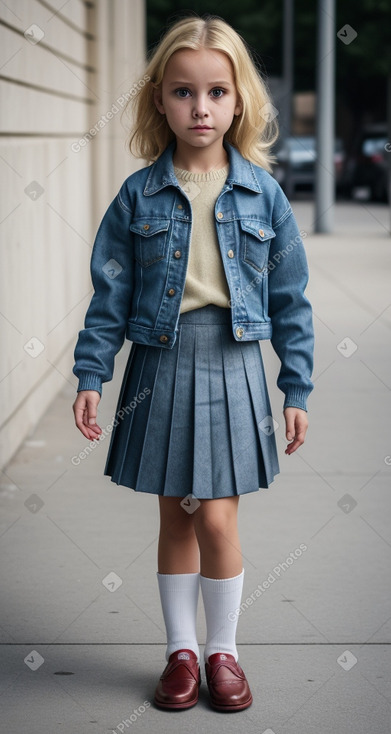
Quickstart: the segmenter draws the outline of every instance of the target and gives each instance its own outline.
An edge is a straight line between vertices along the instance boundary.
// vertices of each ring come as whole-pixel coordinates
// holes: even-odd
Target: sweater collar
[[[176,142],[174,139],[166,148],[156,161],[150,166],[150,170],[143,193],[146,196],[152,195],[164,188],[171,185],[178,187],[178,181],[175,175],[173,163],[173,154],[176,147]],[[262,194],[262,190],[255,174],[253,164],[242,156],[238,150],[224,139],[223,144],[228,154],[229,160],[229,169],[226,181],[226,185],[232,185],[241,186]]]

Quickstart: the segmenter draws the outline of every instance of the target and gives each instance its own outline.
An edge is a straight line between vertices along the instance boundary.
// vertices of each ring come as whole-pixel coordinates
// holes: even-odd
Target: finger
[[[76,426],[80,429],[81,431],[84,426],[84,422],[85,406],[79,403],[73,406]]]
[[[102,432],[101,428],[99,426],[96,422],[97,412],[97,406],[93,403],[87,400],[87,405],[84,411],[83,421],[85,426],[89,428],[92,433],[90,434],[94,437]]]
[[[84,405],[79,403],[79,405],[74,404],[73,409],[74,407],[75,422],[77,427],[85,437],[89,440],[93,440],[101,433],[101,429],[96,425],[93,429],[88,426],[88,422],[86,417],[88,414],[88,410]]]
[[[295,432],[294,419],[290,416],[286,418],[286,439],[289,441],[293,439],[295,435]]]
[[[84,427],[88,434],[88,437],[93,440],[99,437],[102,432],[102,430],[97,424],[93,426],[88,425],[84,425]]]
[[[84,436],[89,440],[94,440],[99,439],[100,433],[102,433],[101,429],[97,426],[93,427],[88,426],[83,423],[81,428],[80,429]]]
[[[285,453],[289,455],[298,449],[304,442],[305,437],[305,433],[306,432],[302,431],[296,435],[293,442],[289,444],[285,452]]]
[[[84,437],[90,441],[94,438],[93,437],[89,428],[82,423],[78,427]]]
[[[97,409],[95,404],[90,401],[87,401],[86,420],[87,424],[91,427],[96,425]]]
[[[75,421],[76,425],[83,435],[89,440],[91,440],[91,431],[85,423],[85,408],[81,407],[75,409]]]
[[[289,445],[288,445],[286,450],[285,451],[286,454],[289,455],[295,452],[297,448],[301,445],[297,440],[292,441]]]

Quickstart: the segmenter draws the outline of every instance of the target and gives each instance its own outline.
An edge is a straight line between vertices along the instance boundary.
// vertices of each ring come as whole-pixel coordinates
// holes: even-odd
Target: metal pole
[[[292,135],[292,113],[293,91],[293,64],[294,60],[293,53],[293,38],[294,16],[294,0],[284,0],[283,13],[284,11],[283,24],[283,69],[284,91],[284,120],[285,128],[284,135],[285,139]],[[289,200],[293,195],[291,163],[290,152],[287,147],[288,153],[285,170],[285,192]]]
[[[389,73],[387,80],[387,115],[388,137],[388,143],[386,159],[388,163],[387,172],[387,185],[388,201],[390,209],[390,234],[391,232],[391,152],[390,148],[391,140],[391,73]]]
[[[332,232],[334,224],[335,184],[334,163],[335,115],[335,45],[336,39],[335,16],[335,0],[318,0],[317,27],[317,108],[317,151],[315,187],[315,232]]]
[[[284,0],[283,38],[283,73],[284,85],[285,107],[285,114],[286,136],[290,136],[291,134],[293,83],[293,35],[294,13],[294,0]]]

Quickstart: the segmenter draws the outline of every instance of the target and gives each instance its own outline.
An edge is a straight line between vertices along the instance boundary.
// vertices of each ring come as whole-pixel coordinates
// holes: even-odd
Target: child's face
[[[222,143],[223,136],[230,127],[234,116],[241,112],[242,106],[235,86],[231,60],[222,52],[203,48],[199,50],[183,49],[174,52],[166,65],[161,88],[155,91],[154,99],[158,111],[166,115],[167,123],[176,136],[177,140],[192,148],[207,148]],[[205,129],[197,129],[196,125],[202,125]]]

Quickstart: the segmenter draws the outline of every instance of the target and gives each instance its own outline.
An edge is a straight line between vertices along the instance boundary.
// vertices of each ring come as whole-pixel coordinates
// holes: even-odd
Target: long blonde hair
[[[245,158],[269,171],[274,160],[270,150],[278,136],[277,111],[272,104],[267,87],[251,56],[250,52],[244,40],[228,23],[218,16],[210,15],[203,18],[192,15],[175,22],[167,31],[159,42],[146,66],[144,77],[147,81],[135,96],[130,97],[123,112],[132,104],[133,112],[133,122],[128,143],[129,150],[135,157],[144,159],[149,163],[155,161],[175,137],[164,116],[159,113],[153,99],[154,88],[161,84],[167,62],[174,52],[180,49],[192,49],[197,50],[204,48],[223,51],[232,62],[235,84],[243,106],[241,114],[235,116],[229,129],[225,134],[224,139],[236,147]]]

